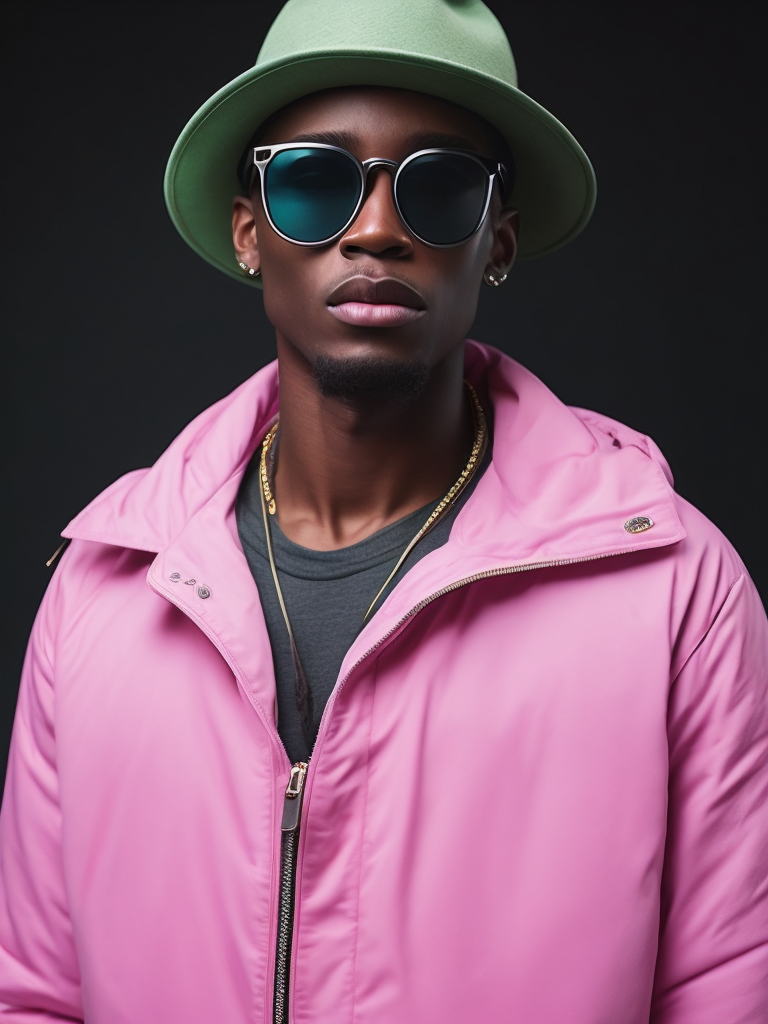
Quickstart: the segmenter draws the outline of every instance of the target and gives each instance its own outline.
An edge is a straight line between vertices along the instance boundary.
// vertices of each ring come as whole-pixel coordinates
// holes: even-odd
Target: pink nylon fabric
[[[346,656],[309,765],[299,851],[290,1008],[292,1024],[462,1024],[496,1021],[554,1024],[752,1024],[768,1018],[768,628],[758,597],[737,555],[713,525],[673,492],[665,460],[647,437],[602,416],[565,407],[530,373],[493,348],[467,343],[467,373],[494,412],[494,458],[443,546],[417,563],[368,623]],[[73,539],[53,577],[34,627],[20,694],[0,830],[0,1018],[24,1024],[70,1019],[99,1024],[251,1024],[271,1021],[282,798],[290,767],[275,728],[273,665],[258,596],[237,538],[233,507],[242,473],[277,406],[277,368],[272,364],[192,422],[151,469],[127,475],[94,501],[64,532]],[[636,515],[653,519],[653,528],[632,535],[623,526]]]

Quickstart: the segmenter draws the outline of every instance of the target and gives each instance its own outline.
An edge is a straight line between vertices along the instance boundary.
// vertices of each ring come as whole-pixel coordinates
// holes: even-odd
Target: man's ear
[[[238,195],[233,198],[232,231],[234,251],[240,261],[246,264],[257,273],[260,271],[260,259],[258,246],[253,202],[251,198]]]
[[[520,222],[519,212],[512,208],[505,208],[499,211],[494,224],[494,238],[489,261],[489,268],[499,275],[507,275],[514,264],[517,253]]]

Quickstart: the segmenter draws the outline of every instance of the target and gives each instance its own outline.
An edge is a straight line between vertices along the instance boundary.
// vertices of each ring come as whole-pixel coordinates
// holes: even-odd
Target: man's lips
[[[418,292],[403,282],[394,278],[375,278],[359,275],[348,279],[334,289],[326,300],[327,305],[334,306],[346,303],[363,303],[381,305],[397,305],[423,311],[426,307],[426,303]]]
[[[346,302],[327,307],[330,313],[340,321],[358,326],[373,327],[393,327],[400,326],[419,318],[424,314],[425,310],[397,304],[381,304],[354,302]]]
[[[421,296],[414,289],[402,282],[391,278],[373,278],[358,276],[349,279],[332,291],[326,300],[327,308],[332,315],[343,322],[360,326],[389,327],[402,325],[418,318],[426,312],[426,304]]]

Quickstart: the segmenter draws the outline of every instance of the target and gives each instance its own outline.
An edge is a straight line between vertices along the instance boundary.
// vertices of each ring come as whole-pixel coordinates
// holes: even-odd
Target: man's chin
[[[352,402],[368,401],[377,404],[406,405],[418,398],[425,390],[429,374],[427,365],[421,362],[358,356],[337,357],[322,355],[317,357],[313,365],[313,372],[319,391],[326,397]]]

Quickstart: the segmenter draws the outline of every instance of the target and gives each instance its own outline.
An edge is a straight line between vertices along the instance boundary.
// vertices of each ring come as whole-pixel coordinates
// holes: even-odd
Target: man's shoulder
[[[125,472],[101,491],[79,511],[62,532],[62,536],[70,541],[74,539],[110,543],[111,537],[109,522],[123,509],[132,495],[151,471],[149,466]],[[152,544],[144,545],[144,550],[153,550]],[[141,542],[131,545],[142,549]]]
[[[712,614],[736,583],[744,576],[752,586],[747,568],[730,540],[705,512],[675,490],[673,474],[667,459],[652,437],[609,416],[588,409],[570,407],[572,412],[587,426],[599,445],[608,445],[620,448],[631,446],[643,452],[652,463],[656,465],[667,481],[670,497],[684,532],[684,537],[666,550],[666,557],[674,562],[675,583],[680,596],[687,592],[689,600],[705,598],[711,606],[705,614]]]

